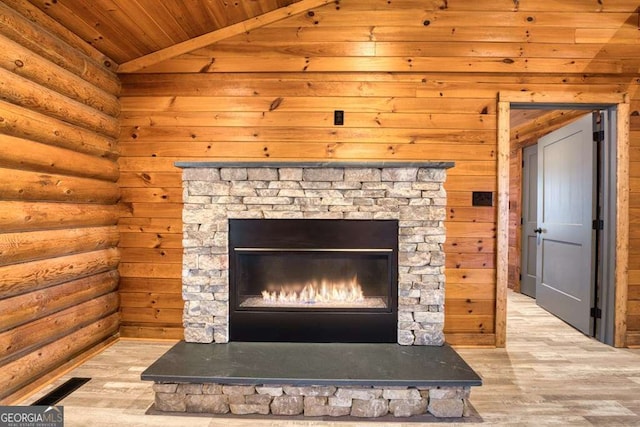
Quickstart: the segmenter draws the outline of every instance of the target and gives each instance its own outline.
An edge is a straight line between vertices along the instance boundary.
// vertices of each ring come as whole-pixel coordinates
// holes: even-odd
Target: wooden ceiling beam
[[[590,110],[551,110],[548,113],[538,117],[532,121],[525,123],[522,125],[511,129],[511,149],[521,148],[534,143],[543,136],[553,131],[586,114],[590,113]]]
[[[221,40],[235,36],[306,11],[310,9],[325,5],[330,3],[334,0],[302,0],[295,3],[226,27],[179,43],[121,64],[118,68],[118,73],[133,73],[160,62],[207,46]]]

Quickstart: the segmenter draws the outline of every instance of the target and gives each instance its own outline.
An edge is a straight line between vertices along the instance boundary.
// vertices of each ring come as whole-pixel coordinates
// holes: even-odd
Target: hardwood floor
[[[449,423],[453,425],[561,425],[640,426],[640,350],[614,349],[584,336],[538,307],[527,297],[509,292],[507,349],[456,349],[483,378],[484,386],[472,388],[471,402],[482,422]],[[66,426],[228,426],[360,426],[365,425],[388,426],[414,426],[419,424],[404,422],[370,422],[334,421],[278,420],[144,415],[153,400],[151,383],[139,381],[140,372],[171,347],[172,343],[121,340],[22,403],[29,404],[70,377],[92,377],[91,381],[60,402],[64,406]]]
[[[509,291],[507,342],[507,349],[458,349],[459,354],[483,377],[484,386],[472,389],[471,402],[486,423],[510,425],[542,425],[546,424],[569,425],[600,425],[604,426],[623,425],[640,426],[640,350],[616,349],[600,343],[583,335],[537,306],[533,300],[523,295]]]

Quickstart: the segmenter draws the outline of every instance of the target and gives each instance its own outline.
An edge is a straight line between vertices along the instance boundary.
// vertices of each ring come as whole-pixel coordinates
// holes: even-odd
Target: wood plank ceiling
[[[295,0],[106,0],[27,0],[33,5],[85,40],[116,63],[122,64],[160,50],[211,32],[217,31],[234,24],[239,23],[300,1]],[[512,128],[516,128],[535,119],[548,111],[516,111],[512,112]]]
[[[258,16],[300,1],[298,0],[110,0],[28,0],[35,6],[70,30],[78,35],[117,63],[121,64],[159,50],[193,38]]]

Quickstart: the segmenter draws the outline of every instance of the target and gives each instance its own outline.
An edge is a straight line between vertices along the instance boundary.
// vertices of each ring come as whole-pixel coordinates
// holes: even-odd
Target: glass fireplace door
[[[393,220],[293,220],[231,219],[229,223],[229,336],[232,341],[335,342],[397,342],[397,288],[398,222]]]

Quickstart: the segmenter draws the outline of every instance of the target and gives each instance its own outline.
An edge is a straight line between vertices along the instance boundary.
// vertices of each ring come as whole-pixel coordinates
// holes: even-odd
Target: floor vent
[[[33,403],[31,406],[50,406],[54,405],[66,397],[86,383],[92,379],[88,378],[73,377],[44,396]]]

